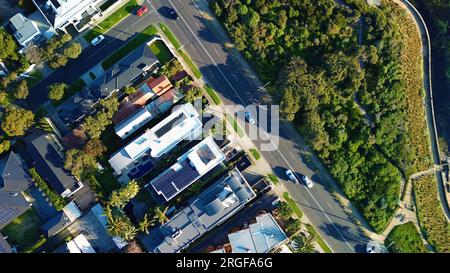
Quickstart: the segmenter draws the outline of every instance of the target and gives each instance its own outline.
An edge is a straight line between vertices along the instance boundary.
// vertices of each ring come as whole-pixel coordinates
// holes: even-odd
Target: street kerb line
[[[171,0],[169,0],[169,2],[177,13],[178,13],[183,22],[187,27],[194,37],[199,43],[202,48],[208,56],[210,59],[215,65],[228,84],[244,106],[245,106],[245,103],[236,90],[230,82],[226,76],[217,64],[203,45],[195,34],[187,23],[184,18],[179,12],[173,4]],[[345,238],[339,231],[327,214],[320,205],[318,201],[316,199],[311,193],[309,189],[306,189],[309,194],[316,203],[320,209],[327,219],[335,229],[337,232],[342,238],[350,249],[351,249],[353,253],[354,251],[348,242]],[[274,144],[271,139],[264,130],[263,130],[269,140],[276,150],[284,160],[285,162],[289,167],[289,168],[293,169],[289,162],[278,149]],[[330,247],[333,251],[334,253],[334,250]],[[258,120],[257,123],[259,123]]]

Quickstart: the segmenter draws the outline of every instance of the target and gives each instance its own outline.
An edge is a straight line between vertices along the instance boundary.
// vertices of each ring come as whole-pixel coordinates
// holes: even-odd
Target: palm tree
[[[123,208],[126,204],[125,200],[122,197],[120,193],[120,191],[114,190],[111,194],[110,199],[108,203],[110,205],[114,207],[121,208]]]
[[[314,237],[313,235],[309,235],[308,237],[304,235],[302,235],[294,237],[292,244],[294,248],[296,253],[313,253],[314,251],[314,246],[313,241],[314,243]]]
[[[168,208],[167,206],[163,208],[164,207],[159,206],[155,208],[154,215],[154,220],[155,220],[161,224],[163,224],[169,220],[169,219],[166,215]]]
[[[152,222],[148,213],[146,213],[143,218],[139,223],[139,227],[138,230],[147,234],[149,233],[149,227],[153,224],[153,220]]]
[[[132,180],[125,186],[117,190],[113,191],[110,197],[109,204],[114,207],[121,209],[133,198],[134,198],[139,191],[140,187],[139,186],[135,180]]]
[[[136,237],[137,233],[137,229],[133,226],[131,222],[129,223],[125,223],[124,227],[123,225],[123,229],[121,232],[120,237],[121,237],[127,241],[131,241]]]

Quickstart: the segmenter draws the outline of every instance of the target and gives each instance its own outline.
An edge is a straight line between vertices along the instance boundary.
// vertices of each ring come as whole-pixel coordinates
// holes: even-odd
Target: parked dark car
[[[177,13],[174,9],[170,8],[168,8],[168,12],[171,18],[175,20],[177,20],[179,17]]]

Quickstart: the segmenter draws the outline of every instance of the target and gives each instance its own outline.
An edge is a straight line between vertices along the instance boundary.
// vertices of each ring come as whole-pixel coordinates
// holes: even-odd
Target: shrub
[[[42,178],[35,168],[30,168],[29,171],[33,181],[37,187],[41,188],[50,201],[57,210],[59,211],[63,209],[67,203],[65,199],[51,190],[48,185],[46,181]]]
[[[427,251],[423,243],[419,233],[415,226],[412,222],[408,222],[401,225],[396,226],[392,229],[388,235],[385,240],[385,244],[391,252],[402,253],[422,253]]]
[[[300,220],[292,218],[290,218],[286,220],[284,224],[285,224],[285,228],[288,233],[292,234],[296,232],[300,229],[301,225],[301,224]]]

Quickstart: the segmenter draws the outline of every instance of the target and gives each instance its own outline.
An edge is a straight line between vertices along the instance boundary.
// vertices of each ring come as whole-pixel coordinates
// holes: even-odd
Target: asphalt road
[[[199,68],[207,82],[217,90],[225,104],[236,105],[263,104],[266,98],[263,92],[258,91],[261,84],[252,70],[235,59],[225,47],[224,43],[229,41],[228,37],[211,27],[210,23],[202,17],[198,9],[192,1],[180,0],[151,0],[151,5],[147,0],[145,5],[149,6],[149,11],[144,17],[129,16],[111,30],[105,34],[105,41],[97,47],[89,47],[85,49],[78,59],[72,61],[63,68],[56,71],[30,90],[30,95],[27,101],[29,109],[35,110],[47,100],[47,85],[56,82],[64,82],[69,83],[78,78],[89,69],[101,61],[124,44],[132,36],[152,23],[165,22],[182,44],[184,49],[192,58]],[[272,152],[262,152],[263,156],[271,165],[297,203],[334,252],[364,252],[368,239],[352,221],[330,192],[330,187],[326,182],[322,172],[315,172],[306,160],[305,151],[300,145],[301,141],[300,136],[290,123],[280,122],[280,142],[277,149]],[[284,172],[287,167],[297,174],[305,174],[311,177],[315,183],[314,188],[308,189],[302,185],[292,183],[282,179],[287,179]],[[180,16],[178,20],[172,20],[166,17],[164,10],[167,6],[175,8]],[[257,147],[266,140],[260,139],[254,142]]]
[[[212,85],[221,96],[224,103],[229,104],[240,104],[245,106],[251,104],[263,104],[264,94],[257,90],[261,85],[256,79],[256,75],[250,70],[232,57],[223,44],[228,41],[218,30],[212,28],[210,23],[202,17],[197,7],[192,1],[174,0],[152,0],[151,7],[157,10],[167,6],[174,8],[181,17],[177,20],[172,20],[159,13],[154,15],[166,23],[198,66],[206,81]],[[325,183],[321,173],[314,172],[307,162],[302,147],[298,145],[300,136],[290,123],[280,122],[280,142],[277,150],[272,152],[262,152],[264,157],[271,165],[279,177],[286,179],[284,172],[287,168],[292,169],[297,174],[305,174],[313,178],[316,183],[314,188],[308,189],[302,185],[294,184],[285,180],[283,182],[290,193],[312,223],[319,231],[332,250],[336,252],[364,252],[368,239],[352,221],[330,192],[330,187]],[[258,146],[263,140],[253,141]]]

